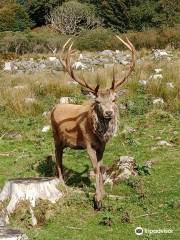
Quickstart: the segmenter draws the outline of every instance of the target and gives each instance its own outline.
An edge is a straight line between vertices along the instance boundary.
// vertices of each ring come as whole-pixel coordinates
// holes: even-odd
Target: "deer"
[[[93,87],[83,78],[85,77],[80,78],[75,74],[71,62],[71,57],[75,51],[72,49],[73,41],[70,45],[71,39],[66,42],[62,48],[59,59],[66,73],[70,76],[72,80],[78,83],[81,87],[92,95],[93,99],[89,105],[63,104],[59,104],[54,107],[51,113],[51,122],[55,147],[55,154],[57,169],[59,180],[64,183],[63,176],[63,166],[62,162],[63,158],[63,150],[68,147],[72,149],[85,149],[91,161],[95,176],[96,188],[93,200],[94,204],[94,209],[100,210],[102,206],[102,201],[105,195],[103,179],[105,168],[103,165],[103,155],[107,143],[113,136],[117,127],[118,108],[116,104],[116,99],[118,95],[117,90],[126,80],[133,71],[135,67],[136,59],[136,52],[135,48],[129,39],[124,40],[118,36],[115,36],[131,51],[132,59],[128,71],[122,77],[117,80],[115,76],[115,72],[113,68],[113,77],[111,87],[105,89],[101,89],[99,84]],[[68,44],[70,44],[66,54],[64,53]]]

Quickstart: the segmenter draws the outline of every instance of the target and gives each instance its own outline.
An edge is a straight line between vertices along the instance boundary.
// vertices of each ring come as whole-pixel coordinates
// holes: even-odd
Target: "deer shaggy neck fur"
[[[94,104],[93,103],[91,109],[89,113],[89,118],[91,122],[92,128],[93,133],[97,136],[100,141],[105,143],[115,134],[117,127],[118,120],[117,115],[117,107],[116,105],[114,117],[113,115],[111,119],[104,118],[101,114],[100,114],[97,112]]]

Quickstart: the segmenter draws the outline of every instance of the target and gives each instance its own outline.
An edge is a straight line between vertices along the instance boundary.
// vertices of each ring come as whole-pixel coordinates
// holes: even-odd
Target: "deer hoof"
[[[93,202],[94,206],[94,210],[100,211],[102,207],[102,201],[97,201],[94,197]]]

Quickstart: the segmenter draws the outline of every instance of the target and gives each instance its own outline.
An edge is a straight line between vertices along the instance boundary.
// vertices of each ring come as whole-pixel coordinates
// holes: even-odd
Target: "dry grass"
[[[68,76],[62,72],[58,73],[50,72],[40,72],[42,73],[30,74],[12,74],[2,73],[0,77],[0,109],[4,108],[9,112],[18,115],[36,115],[46,110],[47,106],[50,108],[52,104],[55,104],[61,96],[79,96],[80,88],[72,83]],[[126,96],[123,98],[128,99],[134,97],[140,93],[149,95],[152,100],[156,98],[162,98],[165,103],[161,108],[176,113],[180,110],[179,92],[180,88],[179,80],[180,72],[180,62],[178,59],[169,62],[164,60],[157,63],[149,59],[145,58],[146,60],[141,64],[137,65],[135,72],[122,87],[128,89]],[[109,86],[112,80],[113,69],[98,69],[94,72],[84,72],[83,74],[85,79],[93,84],[97,81],[99,82],[102,88]],[[162,70],[163,79],[150,79],[150,76],[154,74],[154,68],[161,68]],[[117,80],[121,77],[126,68],[121,65],[117,65],[115,69]],[[139,83],[139,80],[147,80],[147,85],[142,87]],[[173,83],[174,88],[167,87],[167,83]],[[27,98],[33,99],[32,102],[27,100]],[[78,72],[77,74],[81,77],[82,73]]]

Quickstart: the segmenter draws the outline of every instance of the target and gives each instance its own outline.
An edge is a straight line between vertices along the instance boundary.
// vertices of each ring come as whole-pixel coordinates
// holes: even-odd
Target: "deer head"
[[[65,71],[70,75],[71,79],[72,79],[84,88],[89,92],[90,92],[94,99],[94,108],[96,111],[98,116],[100,116],[104,118],[105,119],[111,119],[113,118],[115,114],[115,110],[116,106],[115,102],[117,95],[116,91],[125,81],[134,69],[136,60],[136,51],[133,45],[127,37],[125,41],[118,36],[115,36],[131,51],[132,55],[132,60],[129,69],[125,75],[121,78],[117,80],[115,77],[115,71],[113,68],[113,77],[111,87],[107,89],[101,90],[100,91],[100,87],[98,83],[95,87],[90,86],[85,80],[83,76],[82,79],[81,79],[75,75],[71,63],[71,57],[74,52],[76,52],[72,49],[73,43],[73,41],[70,45],[65,56],[65,58],[63,61],[63,56],[66,46],[70,43],[71,39],[68,40],[64,45],[61,52],[59,59]]]

